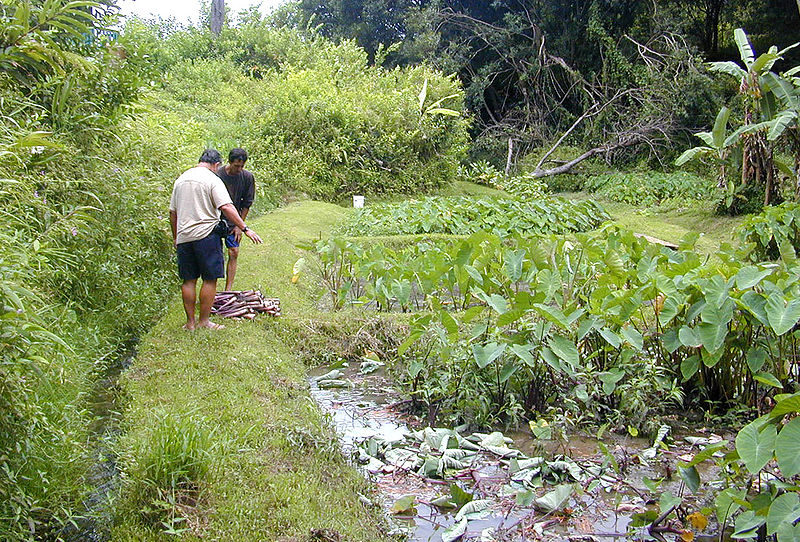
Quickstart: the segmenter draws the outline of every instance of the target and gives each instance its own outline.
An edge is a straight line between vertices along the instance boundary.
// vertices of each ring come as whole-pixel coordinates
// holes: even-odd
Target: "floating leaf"
[[[415,504],[416,495],[406,495],[401,497],[396,501],[393,504],[390,511],[392,515],[412,515],[416,513]]]
[[[459,522],[449,527],[443,531],[441,537],[443,542],[454,542],[462,538],[466,532],[468,524],[468,520],[465,518]]]
[[[562,508],[573,493],[574,489],[572,484],[564,484],[558,486],[552,491],[547,493],[541,497],[535,499],[534,502],[535,506],[546,513],[556,512]]]
[[[700,512],[693,512],[686,517],[690,525],[695,529],[702,531],[707,527],[708,523],[708,519],[705,515]]]
[[[456,521],[460,521],[463,519],[477,519],[484,516],[487,512],[492,501],[487,499],[479,499],[477,500],[473,500],[465,504],[458,512],[455,517]]]

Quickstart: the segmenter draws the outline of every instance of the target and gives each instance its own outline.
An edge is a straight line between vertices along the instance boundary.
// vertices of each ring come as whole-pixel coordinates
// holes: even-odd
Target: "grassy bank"
[[[176,292],[166,317],[143,339],[136,363],[124,378],[124,388],[130,402],[126,417],[129,429],[121,444],[129,478],[120,506],[121,513],[112,537],[116,540],[157,540],[165,537],[140,511],[151,506],[140,498],[147,487],[147,467],[157,449],[157,434],[166,417],[194,428],[208,437],[207,454],[200,454],[210,469],[198,493],[176,497],[183,520],[172,523],[188,541],[200,536],[208,540],[310,540],[315,529],[339,532],[343,540],[384,540],[378,511],[363,504],[358,494],[367,495],[368,485],[342,458],[332,432],[309,397],[305,381],[306,368],[294,347],[304,322],[314,315],[318,293],[312,285],[289,283],[292,267],[300,252],[294,243],[323,235],[345,212],[342,208],[322,203],[302,202],[276,211],[250,223],[266,242],[262,246],[244,246],[236,288],[259,288],[265,295],[280,297],[284,315],[280,320],[261,318],[256,321],[227,322],[224,331],[182,332],[183,311]]]
[[[695,246],[699,253],[713,254],[722,243],[734,241],[735,231],[745,218],[716,215],[711,201],[704,204],[693,202],[681,208],[660,209],[656,207],[644,209],[624,203],[601,200],[599,201],[617,224],[634,232],[652,236],[678,244],[688,234],[694,232],[701,234]],[[559,194],[565,197],[578,200],[589,199],[598,199],[595,195],[583,192]]]

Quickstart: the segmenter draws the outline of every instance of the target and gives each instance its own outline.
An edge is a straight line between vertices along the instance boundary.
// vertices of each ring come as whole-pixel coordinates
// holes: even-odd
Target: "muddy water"
[[[603,484],[590,491],[579,491],[572,496],[562,512],[545,514],[530,507],[517,506],[513,496],[504,496],[503,491],[509,481],[507,463],[491,457],[483,457],[465,473],[456,477],[455,483],[479,499],[491,499],[490,512],[485,518],[469,520],[466,532],[460,540],[502,541],[545,540],[601,540],[648,539],[645,529],[631,527],[632,515],[654,507],[658,494],[652,500],[644,488],[644,479],[663,480],[658,491],[689,497],[679,477],[672,472],[678,456],[691,452],[690,445],[674,445],[651,460],[640,460],[638,455],[653,444],[647,440],[606,434],[602,441],[585,435],[572,435],[560,440],[537,440],[527,431],[506,434],[514,440],[513,446],[529,457],[570,458],[582,466],[599,465],[607,459],[602,445],[613,455],[621,470],[604,477]],[[324,411],[328,413],[339,437],[344,453],[356,463],[360,453],[358,444],[372,437],[379,437],[388,442],[402,442],[412,430],[421,429],[390,406],[400,398],[381,371],[365,376],[354,368],[344,368],[340,380],[351,383],[353,387],[322,389],[315,378],[330,371],[328,366],[313,372],[309,380],[312,396]],[[375,484],[391,524],[415,542],[440,542],[444,531],[455,523],[455,514],[440,511],[431,501],[449,492],[451,480],[436,480],[392,468],[382,470],[365,461],[361,469]],[[404,495],[415,495],[415,510],[407,517],[392,516],[390,512],[392,504]],[[707,481],[714,475],[707,462],[698,466],[702,480]],[[687,500],[698,507],[703,495]],[[540,494],[553,488],[547,486]]]

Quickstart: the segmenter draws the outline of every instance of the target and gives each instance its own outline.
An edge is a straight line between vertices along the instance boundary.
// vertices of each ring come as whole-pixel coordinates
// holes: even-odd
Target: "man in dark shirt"
[[[254,200],[255,194],[255,183],[253,174],[243,168],[248,157],[247,152],[240,148],[235,148],[230,151],[228,164],[217,169],[217,174],[224,183],[241,218],[245,219]],[[233,232],[225,238],[225,243],[228,250],[228,261],[226,271],[226,291],[232,290],[238,262],[239,249],[242,232],[238,227],[234,227]]]

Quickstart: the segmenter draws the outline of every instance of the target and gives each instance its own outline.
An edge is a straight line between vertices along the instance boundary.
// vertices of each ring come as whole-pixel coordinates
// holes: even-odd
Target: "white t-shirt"
[[[170,210],[177,212],[177,244],[203,239],[209,236],[220,219],[219,207],[233,203],[226,188],[219,177],[206,167],[198,166],[186,171],[175,181],[170,202]]]

